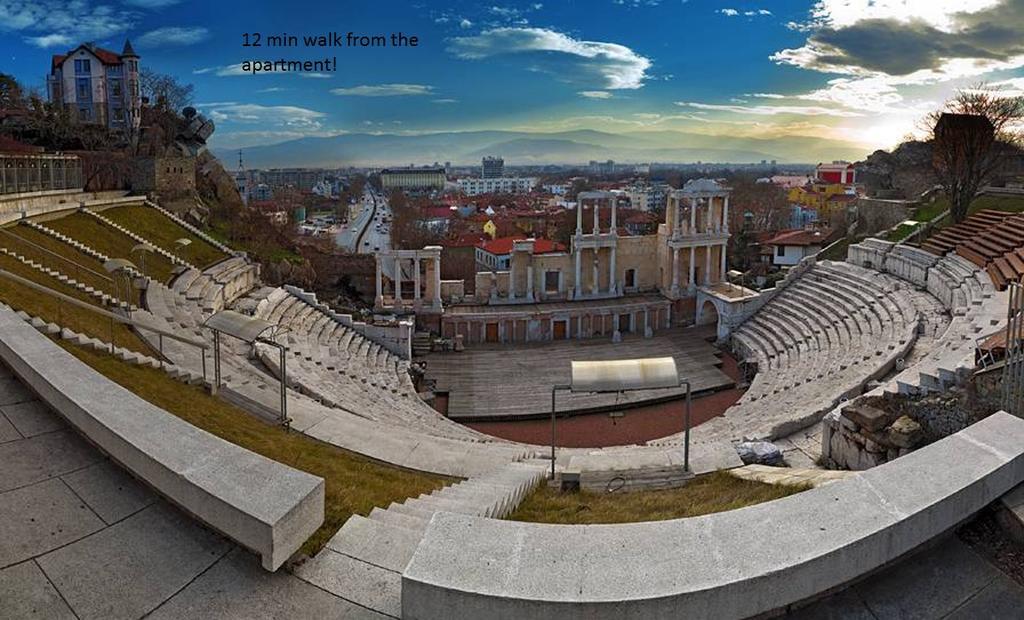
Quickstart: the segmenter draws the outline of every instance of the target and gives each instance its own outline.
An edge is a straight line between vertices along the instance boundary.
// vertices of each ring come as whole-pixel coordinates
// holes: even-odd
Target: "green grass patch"
[[[452,481],[444,477],[409,471],[382,464],[292,431],[266,423],[241,409],[210,395],[202,388],[177,382],[158,369],[131,365],[110,356],[65,343],[60,343],[72,354],[108,378],[126,388],[145,400],[214,435],[269,458],[325,479],[325,522],[301,549],[310,556],[322,548],[352,514],[367,515],[373,507],[382,507],[441,488]]]
[[[138,243],[132,238],[84,213],[77,212],[58,219],[42,221],[42,224],[78,241],[111,258],[123,258],[131,261],[141,268],[145,261],[145,273],[151,277],[165,283],[170,282],[173,266],[169,259],[152,252],[147,254],[144,261],[140,253],[132,254],[131,250]]]
[[[611,493],[579,492],[563,492],[543,485],[527,498],[511,516],[510,520],[556,524],[602,524],[653,521],[697,516],[731,510],[781,498],[803,491],[807,487],[780,486],[739,479],[724,472],[716,472],[695,479],[682,487],[673,489]]]
[[[852,241],[851,237],[844,237],[828,247],[817,255],[817,260],[845,261],[847,254],[848,248]]]
[[[65,302],[58,303],[56,298],[18,282],[5,278],[0,278],[0,300],[13,308],[86,335],[110,342],[113,333],[113,344],[147,355],[154,355],[153,351],[130,327],[115,321],[112,326],[110,319],[101,315]],[[9,256],[0,255],[0,268],[58,292],[87,303],[98,308],[102,308],[96,299],[28,266]]]
[[[895,228],[888,231],[885,237],[886,240],[892,242],[898,242],[907,238],[917,230],[920,226],[904,223],[899,225]]]
[[[167,251],[171,252],[201,269],[227,258],[226,254],[200,237],[192,233],[152,207],[137,205],[110,208],[100,214],[132,231]],[[183,238],[191,240],[191,244],[180,250],[174,242]]]

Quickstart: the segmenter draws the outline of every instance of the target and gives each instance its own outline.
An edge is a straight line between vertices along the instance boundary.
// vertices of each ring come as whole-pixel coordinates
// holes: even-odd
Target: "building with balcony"
[[[141,120],[141,95],[139,75],[139,57],[127,40],[120,54],[96,46],[90,43],[83,44],[65,54],[52,56],[50,73],[47,77],[47,87],[49,100],[68,109],[74,119],[81,123],[98,124],[113,130],[128,131],[139,127]]]
[[[528,193],[537,185],[538,179],[531,177],[501,177],[499,178],[467,178],[459,179],[457,183],[460,191],[469,196],[491,193]]]

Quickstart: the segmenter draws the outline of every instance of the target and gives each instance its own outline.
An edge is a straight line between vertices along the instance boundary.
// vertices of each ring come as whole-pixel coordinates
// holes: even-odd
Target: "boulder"
[[[781,450],[772,443],[764,441],[745,441],[736,445],[736,450],[744,464],[783,465],[783,456]]]
[[[898,415],[897,413],[885,411],[874,407],[863,405],[857,406],[847,406],[842,409],[842,415],[851,420],[861,427],[870,431],[879,431],[890,425],[894,421]]]
[[[924,437],[924,433],[922,427],[916,421],[905,415],[899,418],[891,425],[886,434],[886,438],[890,444],[898,447],[907,449],[912,448],[918,445]]]

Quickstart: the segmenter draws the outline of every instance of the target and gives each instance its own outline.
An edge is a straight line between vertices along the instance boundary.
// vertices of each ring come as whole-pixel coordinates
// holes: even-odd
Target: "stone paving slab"
[[[45,433],[67,428],[67,424],[44,404],[37,400],[1,406],[0,410],[19,432],[22,436],[26,438]]]
[[[849,471],[786,467],[775,467],[764,465],[752,464],[726,471],[732,475],[742,479],[770,484],[788,486],[798,486],[809,485],[813,487],[823,486],[858,474],[857,472]]]
[[[102,519],[108,524],[121,520],[158,500],[156,494],[109,460],[104,460],[85,468],[64,476],[62,480]]]
[[[0,566],[6,566],[29,559],[77,540],[103,528],[104,524],[60,479],[53,479],[0,494]]]
[[[38,563],[80,618],[111,620],[137,618],[153,610],[225,555],[233,547],[227,540],[202,527],[167,504],[161,502],[91,536],[40,557]]]
[[[0,378],[0,405],[7,405],[35,400],[35,395],[29,390],[17,379],[10,375],[8,371],[5,371],[3,378]]]
[[[248,620],[279,618],[314,618],[321,619],[336,618],[377,620],[386,617],[353,604],[312,585],[284,571],[269,573],[261,568],[257,558],[247,551],[236,548],[150,615],[152,620],[177,620],[183,618],[244,618]]]
[[[4,443],[24,438],[16,429],[12,423],[0,412],[0,443]]]
[[[395,618],[401,617],[401,574],[375,566],[325,548],[316,556],[296,568],[295,573],[298,577],[333,594],[343,597],[357,604]]]
[[[34,561],[26,561],[0,571],[0,617],[14,619],[65,620],[75,620],[75,616]]]
[[[93,449],[73,431],[67,430],[40,435],[27,439],[0,444],[0,462],[4,465],[3,474],[0,478],[0,492],[24,486],[77,470],[89,465],[101,458],[98,452]]]

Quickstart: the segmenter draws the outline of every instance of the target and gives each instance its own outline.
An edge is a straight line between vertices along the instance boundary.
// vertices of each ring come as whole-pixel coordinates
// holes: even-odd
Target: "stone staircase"
[[[0,253],[11,257],[39,272],[54,278],[63,284],[73,287],[82,292],[91,296],[105,306],[114,306],[125,310],[136,311],[137,307],[127,302],[118,299],[111,295],[80,282],[57,270],[48,267],[4,247],[0,247]]]
[[[64,243],[101,262],[110,261],[110,257],[80,242],[57,231],[36,222],[29,220],[21,220],[22,223],[46,235],[56,239]],[[136,269],[128,268],[128,270],[133,277],[147,277]]]
[[[374,508],[368,517],[353,515],[319,553],[294,569],[295,575],[314,585],[363,607],[396,619],[401,615],[401,575],[412,558],[431,519],[436,512],[448,512],[493,518],[502,518],[510,514],[519,504],[545,477],[549,461],[531,460],[525,462],[508,464],[494,471],[400,503],[393,503],[386,509]]]
[[[215,239],[197,227],[194,226],[178,216],[154,202],[146,200],[144,204],[156,210],[181,227],[187,230],[194,235],[225,253],[231,255],[238,255],[239,253]]]
[[[152,247],[156,253],[166,258],[174,264],[184,266],[193,269],[197,269],[194,265],[182,259],[176,255],[141,236],[136,233],[89,209],[83,209],[82,211],[108,226],[115,229],[137,242],[146,244]]]

